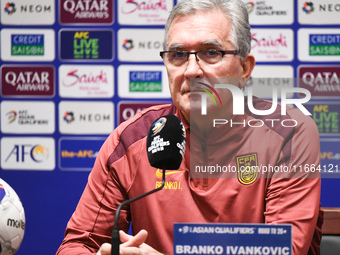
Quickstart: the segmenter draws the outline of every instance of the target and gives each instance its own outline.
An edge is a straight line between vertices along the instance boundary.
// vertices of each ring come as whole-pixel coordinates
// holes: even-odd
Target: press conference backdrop
[[[1,50],[0,54],[1,74],[1,148],[0,177],[10,184],[20,196],[26,212],[26,232],[22,245],[17,254],[54,254],[62,240],[66,224],[76,206],[87,180],[88,175],[103,141],[118,124],[132,116],[142,109],[155,104],[171,101],[169,92],[166,72],[158,53],[162,50],[164,24],[169,12],[176,2],[169,0],[1,0]],[[264,93],[268,90],[268,84],[289,87],[293,78],[299,78],[292,86],[310,88],[313,98],[307,106],[317,124],[321,136],[322,206],[334,207],[340,205],[338,190],[340,183],[340,132],[339,128],[340,96],[340,0],[285,1],[266,0],[247,2],[252,28],[252,51],[258,62],[252,77],[257,88]]]

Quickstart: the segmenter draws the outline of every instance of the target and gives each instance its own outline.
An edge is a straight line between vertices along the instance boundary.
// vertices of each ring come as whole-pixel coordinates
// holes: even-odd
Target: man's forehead
[[[180,15],[175,18],[171,24],[169,28],[169,32],[167,36],[167,48],[180,48],[200,46],[209,46],[213,47],[220,48],[224,45],[229,42],[231,28],[229,19],[219,10],[211,10],[206,12],[198,11],[188,15]]]

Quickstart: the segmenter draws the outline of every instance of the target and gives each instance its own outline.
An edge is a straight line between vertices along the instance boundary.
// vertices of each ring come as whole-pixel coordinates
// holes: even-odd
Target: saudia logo
[[[66,76],[62,81],[62,85],[66,87],[71,87],[78,84],[80,85],[85,84],[100,84],[100,83],[104,84],[108,84],[107,76],[106,72],[102,70],[101,69],[99,73],[91,73],[93,72],[87,73],[88,74],[82,73],[77,69],[69,71]]]
[[[122,7],[122,13],[125,14],[129,14],[133,13],[137,11],[156,11],[160,10],[167,11],[166,2],[166,0],[162,0],[154,1],[152,0],[146,1],[126,0],[125,4]]]
[[[199,82],[195,82],[208,88],[215,93],[220,101],[221,108],[223,105],[220,96],[215,89],[226,89],[230,91],[232,96],[233,110],[233,115],[245,115],[244,103],[245,97],[246,96],[249,111],[255,115],[262,116],[266,116],[271,114],[275,112],[277,108],[278,104],[278,91],[276,87],[273,88],[272,93],[272,105],[270,109],[262,110],[255,109],[253,102],[253,98],[252,87],[250,87],[245,91],[238,87],[234,85],[228,84],[217,84],[213,87],[205,83]],[[302,105],[308,102],[311,98],[311,94],[309,90],[302,88],[293,88],[281,88],[280,94],[281,98],[281,115],[287,115],[286,108],[287,110],[287,105],[295,105],[303,114],[308,115],[313,115]],[[207,95],[209,95],[213,100],[216,107],[217,105],[216,101],[211,93],[207,89],[195,86],[195,87],[207,93],[201,93],[201,115],[207,115]],[[292,119],[285,119],[280,123],[285,127],[293,127],[297,125],[297,121]],[[214,127],[218,125],[227,124],[229,120],[219,119],[214,119],[213,125]],[[287,94],[291,93],[299,93],[306,96],[303,98],[287,98]],[[261,123],[256,125],[252,125],[248,123],[250,127],[251,126],[258,127],[264,125],[263,120],[254,120]],[[276,119],[269,119],[265,121],[270,121],[273,127],[275,120]],[[294,125],[289,125],[282,123],[287,121],[292,122]]]
[[[277,48],[282,47],[286,48],[288,47],[287,43],[287,39],[285,35],[281,33],[280,34],[278,38],[273,38],[270,36],[267,38],[264,37],[260,38],[259,39],[257,33],[254,33],[250,36],[252,36],[252,49],[253,49],[257,47],[268,48]]]

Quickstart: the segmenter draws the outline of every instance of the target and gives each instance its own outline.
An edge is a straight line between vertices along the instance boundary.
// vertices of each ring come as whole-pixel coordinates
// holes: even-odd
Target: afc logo
[[[19,145],[20,144],[15,144],[10,152],[6,158],[5,161],[6,162],[10,160],[14,161],[17,163],[24,163],[30,160],[35,161],[33,162],[39,163],[44,161],[48,158],[49,154],[49,150],[47,147],[40,145],[27,144],[23,144]]]

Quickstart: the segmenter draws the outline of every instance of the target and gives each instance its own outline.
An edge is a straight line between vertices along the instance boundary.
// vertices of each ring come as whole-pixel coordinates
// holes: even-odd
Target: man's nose
[[[200,61],[199,60],[196,56],[195,54],[190,54],[188,60],[185,72],[184,74],[189,78],[202,78],[203,76],[203,71],[200,65]]]

